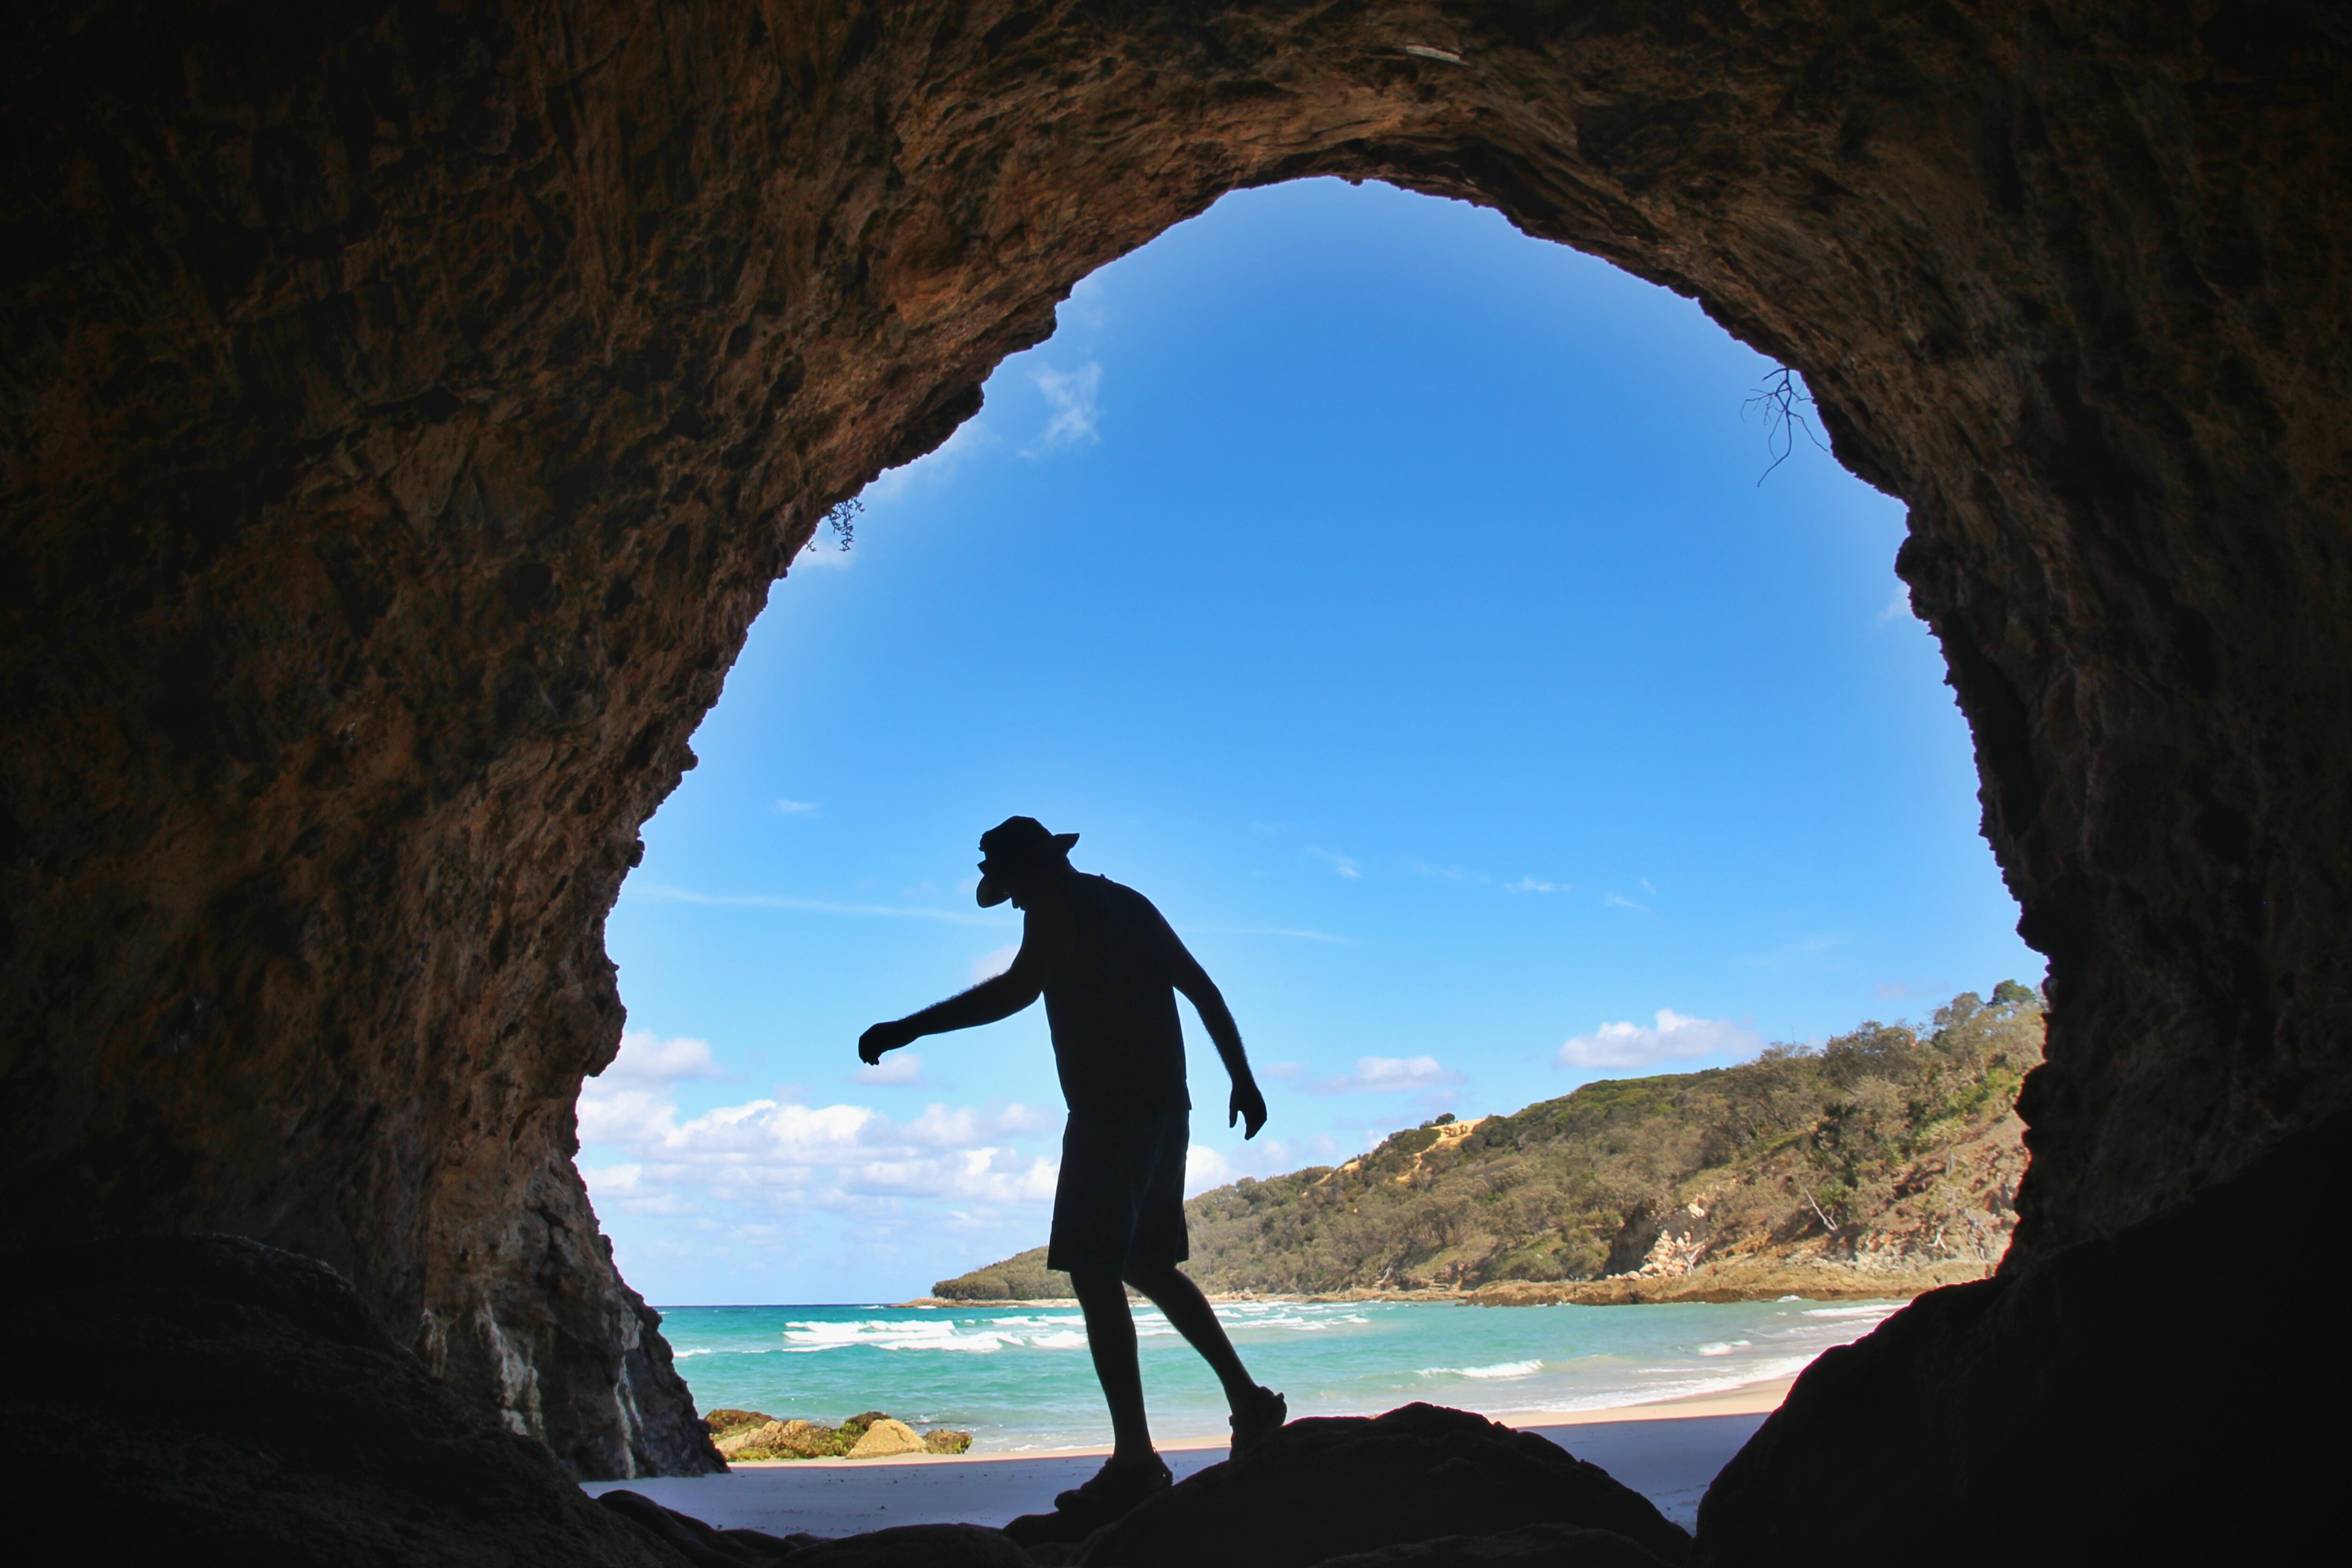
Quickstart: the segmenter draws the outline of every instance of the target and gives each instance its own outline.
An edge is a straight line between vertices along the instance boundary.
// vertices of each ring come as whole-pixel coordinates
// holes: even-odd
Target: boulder
[[[1666,1568],[1665,1561],[1626,1537],[1609,1531],[1547,1523],[1494,1535],[1444,1537],[1327,1560],[1316,1568]]]
[[[802,1458],[840,1456],[847,1452],[856,1440],[853,1435],[800,1418],[781,1421],[767,1419],[761,1426],[739,1427],[716,1442],[719,1452],[730,1461],[752,1461],[780,1457]]]
[[[790,1426],[806,1427],[806,1422],[785,1423],[768,1419],[757,1425],[739,1426],[718,1438],[715,1445],[722,1457],[731,1460],[748,1449],[769,1449],[782,1446],[790,1440]]]
[[[847,1455],[854,1460],[926,1452],[924,1436],[905,1424],[888,1416],[880,1416],[870,1423]]]
[[[596,1500],[602,1506],[656,1539],[693,1568],[770,1568],[808,1547],[822,1543],[824,1538],[802,1532],[782,1537],[746,1529],[718,1529],[702,1521],[660,1505],[638,1493],[624,1489],[615,1489],[601,1494]]]
[[[968,1524],[928,1524],[895,1527],[843,1538],[809,1547],[791,1558],[793,1568],[1037,1568],[1032,1558],[1001,1531]]]
[[[1736,1568],[1885,1560],[1893,1542],[1916,1564],[2303,1561],[2305,1531],[2324,1528],[2313,1510],[2342,1482],[2341,1411],[2352,1394],[2352,1364],[2343,1352],[2340,1297],[2321,1268],[2288,1263],[2324,1249],[2352,1184],[2352,1113],[2340,1113],[2290,1139],[2223,1184],[2112,1237],[2079,1243],[1986,1280],[1924,1294],[1861,1341],[1823,1353],[1708,1489],[1699,1512],[1698,1545],[1707,1563]]]
[[[1672,1563],[1688,1560],[1690,1538],[1640,1495],[1539,1436],[1513,1430],[1468,1413],[1416,1403],[1376,1417],[1308,1418],[1293,1422],[1250,1453],[1195,1473],[1088,1539],[1079,1562],[1112,1568],[1302,1568],[1333,1558],[1448,1537],[1495,1535],[1541,1523],[1615,1532]]]
[[[680,1568],[679,1553],[584,1496],[554,1454],[439,1380],[385,1331],[348,1282],[322,1263],[236,1237],[146,1237],[14,1257],[0,1306],[0,1342],[18,1348],[0,1405],[0,1462],[21,1536],[57,1529],[71,1547],[35,1555],[52,1560],[303,1565],[318,1568]]]

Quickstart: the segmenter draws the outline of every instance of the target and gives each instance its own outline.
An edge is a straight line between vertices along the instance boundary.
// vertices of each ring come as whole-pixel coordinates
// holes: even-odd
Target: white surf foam
[[[1479,1380],[1509,1379],[1528,1376],[1541,1371],[1545,1363],[1539,1358],[1474,1367],[1442,1367],[1420,1369],[1417,1374],[1423,1377],[1452,1376]]]

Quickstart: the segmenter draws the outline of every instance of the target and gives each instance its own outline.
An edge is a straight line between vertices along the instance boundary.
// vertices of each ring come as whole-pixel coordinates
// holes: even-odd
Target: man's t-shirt
[[[1024,924],[1024,956],[1037,963],[1063,1092],[1073,1113],[1097,1116],[1141,1116],[1189,1109],[1181,1031],[1171,973],[1178,941],[1163,918],[1144,896],[1105,877],[1074,872],[1058,881],[1049,898],[1062,908],[1033,908]]]

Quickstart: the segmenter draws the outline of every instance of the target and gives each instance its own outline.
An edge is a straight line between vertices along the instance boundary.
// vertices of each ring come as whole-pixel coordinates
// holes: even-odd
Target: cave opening
[[[1975,746],[1988,838],[2051,979],[2049,1054],[2021,1102],[2033,1144],[2002,1277],[1931,1299],[1792,1405],[1736,1468],[1701,1538],[1717,1562],[1873,1555],[1927,1519],[1978,1521],[1920,1551],[1964,1562],[2030,1541],[2056,1561],[2285,1539],[2334,1394],[2240,1347],[2334,1342],[2329,1292],[2305,1269],[2262,1291],[2181,1258],[2309,1257],[2345,1170],[2352,985],[2341,942],[2352,900],[2352,556],[2342,319],[2351,218],[2342,21],[2302,2],[1764,7],[1493,3],[782,5],[758,0],[528,5],[35,10],[7,52],[8,183],[24,232],[5,300],[5,1169],[29,1200],[0,1209],[0,1246],[83,1248],[18,1299],[34,1357],[12,1442],[170,1431],[151,1471],[90,1441],[41,1458],[125,1543],[358,1541],[391,1509],[430,1536],[468,1494],[402,1460],[339,1492],[328,1461],[438,1429],[477,1444],[545,1507],[517,1530],[588,1542],[572,1560],[645,1561],[558,1479],[711,1465],[649,1315],[616,1275],[572,1162],[574,1100],[622,1031],[602,922],[771,584],[835,505],[948,437],[1003,357],[1040,342],[1072,283],[1234,191],[1319,174],[1459,197],[1701,301],[1738,340],[1803,374],[1842,463],[1911,507],[1897,571],[1938,641]],[[287,1367],[380,1373],[371,1415],[328,1430]],[[247,1452],[362,1504],[279,1514]],[[268,1297],[288,1355],[255,1353],[236,1303]],[[2198,1347],[2169,1394],[2146,1374],[2178,1342]],[[1822,1474],[1849,1488],[1829,1518],[1796,1500]]]
[[[656,1303],[892,1301],[1039,1241],[1061,1115],[1040,1019],[1026,1016],[857,1069],[848,1047],[865,1026],[1000,968],[1021,934],[1017,915],[971,907],[968,861],[978,827],[1018,810],[1085,830],[1080,862],[1150,889],[1234,998],[1285,1113],[1256,1145],[1198,1111],[1191,1191],[1349,1157],[1430,1114],[1511,1111],[1590,1079],[1717,1065],[2041,973],[1980,833],[1969,744],[1934,647],[1891,569],[1904,510],[1750,404],[1776,370],[1680,298],[1462,203],[1323,179],[1236,194],[1079,283],[1055,336],[995,370],[983,409],[933,454],[866,487],[852,542],[821,528],[772,597],[694,742],[700,762],[656,816],[605,932],[632,1021],[614,1065],[583,1087],[579,1163],[625,1278]],[[1562,1043],[1603,1026],[1633,1043],[1570,1064]],[[1211,1106],[1223,1077],[1194,1033],[1195,1100]]]

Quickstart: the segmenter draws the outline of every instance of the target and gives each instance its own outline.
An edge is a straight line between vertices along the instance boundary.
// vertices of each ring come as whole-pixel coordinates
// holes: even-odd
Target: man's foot
[[[1162,1459],[1156,1453],[1128,1460],[1114,1456],[1089,1481],[1056,1495],[1055,1508],[1065,1513],[1084,1514],[1108,1521],[1121,1517],[1150,1497],[1172,1485],[1172,1474]]]
[[[1237,1457],[1256,1447],[1282,1427],[1286,1420],[1286,1401],[1285,1395],[1260,1385],[1235,1409],[1229,1419],[1233,1433],[1231,1454]]]

